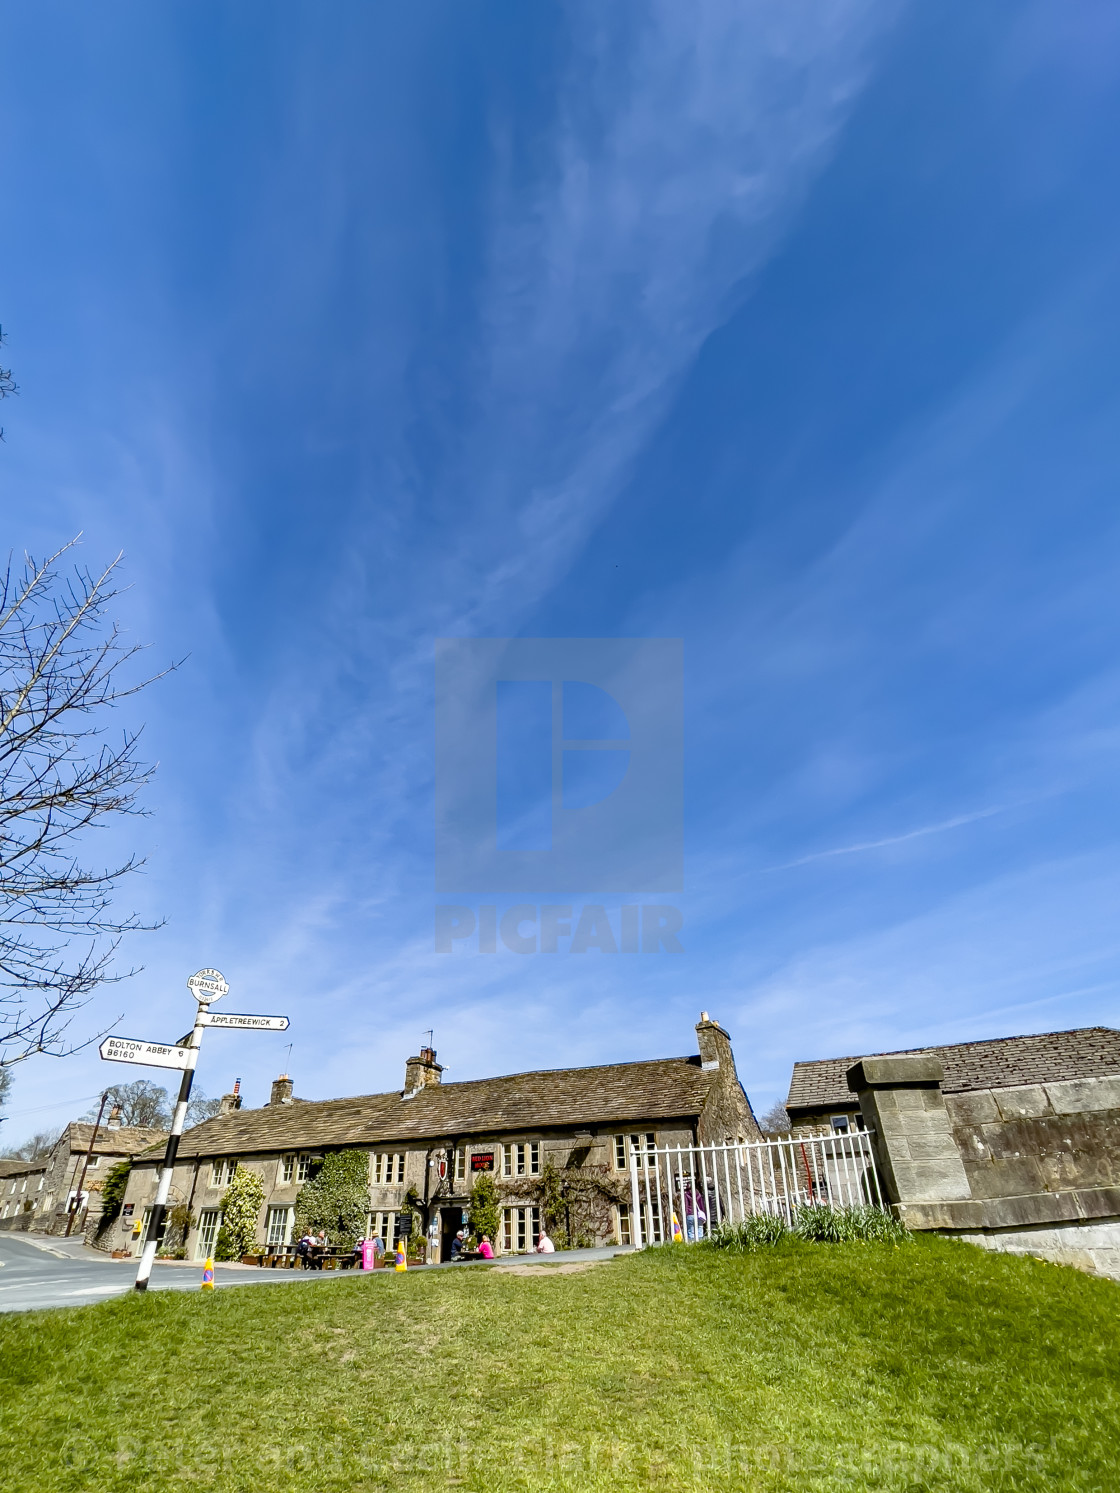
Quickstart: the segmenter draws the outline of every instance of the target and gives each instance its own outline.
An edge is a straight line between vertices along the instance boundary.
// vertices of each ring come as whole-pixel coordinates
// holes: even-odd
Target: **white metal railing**
[[[678,1237],[688,1242],[704,1238],[713,1226],[738,1223],[754,1214],[774,1214],[792,1225],[797,1209],[806,1204],[821,1204],[834,1208],[857,1206],[885,1207],[875,1163],[870,1131],[855,1131],[818,1136],[790,1136],[775,1140],[686,1147],[663,1147],[631,1152],[631,1239],[638,1245],[670,1241]]]

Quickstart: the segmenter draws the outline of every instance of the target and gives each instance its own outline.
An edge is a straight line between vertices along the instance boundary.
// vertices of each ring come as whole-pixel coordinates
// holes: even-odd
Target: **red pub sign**
[[[471,1172],[493,1171],[495,1159],[493,1152],[472,1154],[470,1161]]]

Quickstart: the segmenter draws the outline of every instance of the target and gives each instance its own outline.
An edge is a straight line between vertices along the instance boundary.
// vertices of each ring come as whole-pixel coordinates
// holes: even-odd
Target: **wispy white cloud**
[[[860,853],[900,844],[924,837],[939,834],[1005,812],[1005,806],[994,806],[989,808],[960,815],[932,824],[923,826],[900,834],[814,852],[790,861],[763,869],[769,872],[793,869],[820,860]]]

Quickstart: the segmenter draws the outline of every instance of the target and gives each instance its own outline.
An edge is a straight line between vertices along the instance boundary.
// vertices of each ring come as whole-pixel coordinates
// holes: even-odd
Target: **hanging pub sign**
[[[493,1171],[495,1158],[493,1152],[487,1153],[473,1153],[470,1161],[472,1172]]]

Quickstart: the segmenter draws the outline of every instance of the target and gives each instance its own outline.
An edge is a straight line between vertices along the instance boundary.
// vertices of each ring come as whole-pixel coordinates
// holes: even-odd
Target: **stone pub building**
[[[327,1101],[300,1101],[286,1074],[274,1081],[269,1102],[259,1109],[242,1108],[239,1095],[226,1096],[221,1114],[185,1132],[178,1153],[169,1205],[185,1205],[194,1221],[187,1239],[188,1256],[202,1259],[212,1251],[221,1226],[221,1197],[239,1166],[252,1168],[264,1183],[265,1197],[258,1224],[258,1242],[274,1248],[290,1243],[299,1191],[328,1151],[364,1149],[369,1157],[369,1228],[393,1245],[407,1195],[412,1194],[422,1227],[438,1233],[440,1257],[446,1259],[454,1232],[463,1226],[472,1185],[481,1172],[493,1173],[503,1207],[499,1252],[532,1250],[540,1224],[532,1184],[547,1163],[592,1180],[600,1205],[584,1223],[588,1243],[637,1243],[629,1200],[630,1149],[759,1139],[758,1126],[738,1078],[729,1034],[705,1012],[695,1028],[698,1051],[689,1056],[590,1067],[540,1071],[445,1084],[435,1051],[426,1047],[406,1062],[403,1087],[400,1091]],[[115,1248],[140,1247],[132,1237],[155,1197],[162,1147],[153,1146],[135,1158],[120,1220],[107,1243]]]

